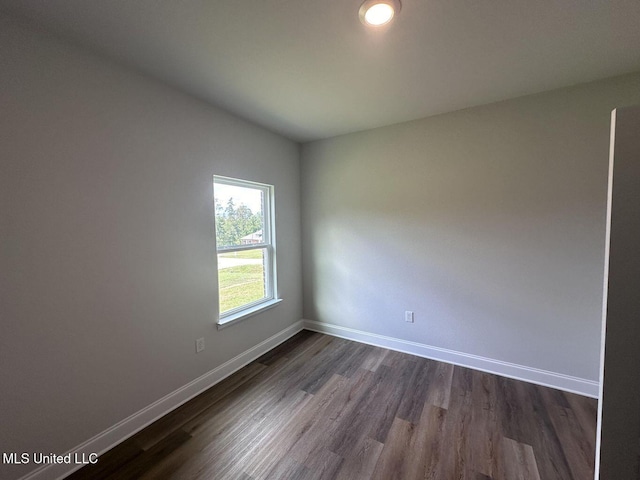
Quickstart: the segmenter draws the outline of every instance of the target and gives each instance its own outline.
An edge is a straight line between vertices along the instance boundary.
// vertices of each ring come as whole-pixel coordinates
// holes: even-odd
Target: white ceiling
[[[404,121],[555,88],[640,70],[640,0],[403,0],[402,12],[386,30],[366,29],[358,20],[359,0],[0,0],[0,7],[8,13],[30,19],[55,32],[163,80],[202,99],[300,142]]]

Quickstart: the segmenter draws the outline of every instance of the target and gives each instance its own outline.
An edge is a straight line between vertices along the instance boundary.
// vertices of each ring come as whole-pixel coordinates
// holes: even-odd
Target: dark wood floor
[[[243,479],[349,479],[514,480],[518,479],[565,480],[593,479],[597,400],[324,335],[304,331],[102,456],[99,462],[74,473],[70,479]]]

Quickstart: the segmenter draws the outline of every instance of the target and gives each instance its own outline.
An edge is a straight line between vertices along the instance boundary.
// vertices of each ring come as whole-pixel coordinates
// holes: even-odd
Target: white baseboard
[[[599,398],[599,382],[520,365],[493,359],[409,341],[316,321],[304,320],[304,328],[310,330],[389,349],[457,365],[527,382],[554,388],[594,398]]]
[[[279,332],[257,345],[242,353],[132,415],[76,447],[68,453],[88,456],[92,453],[102,454],[191,399],[216,384],[254,360],[277,346],[303,329],[304,322],[301,320]],[[20,480],[49,480],[62,479],[83,465],[49,464],[41,467],[21,478]]]

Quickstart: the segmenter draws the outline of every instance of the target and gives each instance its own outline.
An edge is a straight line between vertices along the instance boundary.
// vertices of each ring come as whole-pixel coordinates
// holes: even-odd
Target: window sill
[[[242,311],[229,316],[218,320],[217,325],[217,329],[220,330],[245,319],[252,316],[272,308],[276,306],[283,301],[281,299],[273,299]]]

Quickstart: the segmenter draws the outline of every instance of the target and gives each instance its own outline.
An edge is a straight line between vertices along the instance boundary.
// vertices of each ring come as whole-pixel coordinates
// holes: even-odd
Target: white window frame
[[[216,263],[219,254],[261,249],[265,251],[264,267],[265,275],[265,297],[253,302],[246,304],[223,313],[220,310],[220,293],[218,289],[218,316],[217,325],[219,329],[273,307],[282,301],[277,294],[276,256],[275,241],[275,227],[274,223],[275,217],[274,186],[256,182],[234,178],[214,175],[213,179],[214,195],[215,201],[215,185],[219,184],[260,190],[263,194],[263,229],[262,242],[256,244],[221,247],[217,246],[217,238],[214,231],[214,242],[216,242]],[[214,211],[214,230],[215,226],[215,209]],[[219,268],[217,272],[219,279]]]

